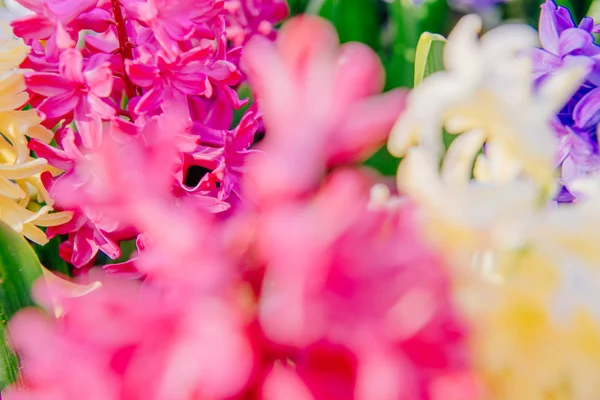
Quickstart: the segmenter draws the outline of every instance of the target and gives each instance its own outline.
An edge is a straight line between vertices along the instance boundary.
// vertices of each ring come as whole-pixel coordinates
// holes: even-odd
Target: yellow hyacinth
[[[41,120],[35,110],[20,110],[28,101],[22,70],[18,68],[28,54],[29,49],[21,39],[14,38],[7,27],[3,27],[0,42],[0,219],[32,241],[44,245],[47,241],[46,234],[39,228],[63,224],[73,216],[70,212],[61,212],[51,213],[53,203],[41,182],[40,176],[44,171],[59,172],[47,164],[46,160],[31,157],[27,145],[27,137],[32,137],[47,143],[51,142],[53,135],[51,131],[40,125]]]
[[[398,189],[419,205],[418,214],[425,227],[424,234],[445,257],[452,270],[458,301],[472,328],[471,344],[474,365],[487,391],[483,399],[556,400],[600,398],[600,247],[600,179],[582,180],[576,184],[587,196],[568,206],[558,207],[550,201],[558,188],[554,163],[557,143],[548,121],[581,84],[582,69],[576,65],[561,69],[536,92],[531,88],[532,74],[528,59],[519,56],[534,40],[532,31],[526,26],[508,25],[494,29],[478,38],[481,22],[477,16],[466,16],[449,36],[444,56],[446,70],[432,75],[415,88],[408,99],[407,109],[396,124],[388,143],[391,153],[402,157],[397,177]],[[444,130],[457,136],[445,152],[442,137]],[[375,190],[374,200],[385,201],[385,197]]]

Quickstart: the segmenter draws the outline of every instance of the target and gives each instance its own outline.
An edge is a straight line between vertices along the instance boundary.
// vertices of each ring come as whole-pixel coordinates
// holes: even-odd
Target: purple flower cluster
[[[563,187],[556,201],[569,202],[576,200],[576,193],[569,187],[575,179],[600,170],[600,149],[598,143],[597,127],[600,120],[600,46],[596,45],[592,34],[600,31],[591,18],[586,17],[577,26],[567,8],[557,7],[553,0],[547,0],[542,6],[539,27],[539,32],[542,49],[533,49],[533,64],[535,83],[538,84],[554,72],[563,67],[576,64],[586,66],[589,72],[585,81],[552,122],[559,139],[559,147],[557,155],[557,165],[561,170],[561,183]]]
[[[85,159],[101,146],[106,135],[119,136],[124,132],[135,138],[153,120],[166,113],[184,128],[176,137],[179,158],[173,162],[173,192],[179,200],[212,212],[222,212],[230,209],[240,196],[241,171],[255,135],[262,123],[254,106],[247,110],[238,125],[233,127],[234,112],[247,102],[238,98],[237,88],[244,78],[239,68],[242,44],[255,34],[274,37],[273,25],[287,16],[287,4],[282,0],[18,0],[35,13],[13,22],[14,33],[25,40],[32,50],[22,66],[33,71],[25,76],[31,104],[39,110],[46,127],[55,129],[55,147],[36,140],[30,142],[30,149],[55,167],[67,172],[61,175],[45,174],[42,179],[61,210],[61,194],[57,188],[61,180],[79,180],[82,185],[94,177],[76,176],[75,163]],[[61,256],[78,268],[94,265],[99,250],[114,260],[121,255],[119,241],[136,238],[137,232],[92,209],[68,206],[76,214],[69,223],[48,229],[48,235],[67,234],[69,239],[61,244]]]

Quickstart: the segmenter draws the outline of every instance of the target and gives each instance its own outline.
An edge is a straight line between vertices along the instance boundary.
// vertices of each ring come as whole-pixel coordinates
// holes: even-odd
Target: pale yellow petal
[[[32,223],[27,223],[22,226],[21,232],[26,238],[39,245],[43,245],[47,244],[49,240],[46,235],[42,230]]]
[[[69,211],[62,211],[60,212],[54,212],[39,216],[35,221],[36,225],[44,227],[56,226],[61,225],[71,220],[72,216],[73,216],[73,212]]]
[[[26,46],[22,39],[14,37],[12,30],[8,25],[2,24],[2,35],[5,39],[0,42],[0,70],[8,70],[19,67],[19,66],[24,60],[30,51],[28,46]]]
[[[39,178],[40,177],[33,177],[25,178],[25,181],[34,187],[36,191],[37,195],[37,201],[42,202],[51,207],[54,205],[54,201],[49,195],[49,194]]]
[[[33,160],[22,164],[12,165],[4,165],[0,164],[0,176],[10,179],[21,179],[26,178],[44,171],[47,165],[47,161],[44,159],[35,159]]]
[[[26,196],[26,193],[15,183],[4,177],[0,171],[0,197],[5,196],[12,199],[20,199]]]
[[[4,96],[2,92],[0,92],[0,111],[15,110],[13,109],[21,107],[26,104],[29,99],[29,95],[24,92],[20,92],[12,95]]]
[[[474,130],[461,135],[453,141],[444,158],[441,174],[443,182],[453,185],[466,185],[470,179],[474,161],[484,142],[485,138],[484,134],[479,130]]]
[[[39,140],[47,144],[50,143],[54,136],[53,132],[41,125],[35,125],[27,130],[26,135],[30,137],[30,138],[34,138]]]
[[[480,55],[480,50],[478,40],[478,34],[482,27],[482,21],[480,17],[474,14],[470,14],[460,19],[453,30],[448,36],[448,40],[444,48],[444,63],[447,70],[475,80],[479,78],[482,72],[482,61]]]

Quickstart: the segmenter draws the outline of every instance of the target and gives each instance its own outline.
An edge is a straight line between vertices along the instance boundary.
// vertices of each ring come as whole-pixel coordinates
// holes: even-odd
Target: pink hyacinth
[[[469,371],[468,350],[464,347],[466,331],[448,299],[450,295],[449,283],[438,258],[421,243],[412,218],[412,210],[408,204],[394,208],[368,209],[369,179],[351,171],[344,171],[332,175],[319,193],[308,202],[300,201],[272,205],[259,216],[257,229],[259,254],[266,267],[259,306],[258,316],[266,336],[277,343],[308,349],[315,343],[329,343],[323,350],[337,354],[339,348],[352,355],[348,362],[354,366],[350,378],[345,382],[332,381],[310,371],[318,365],[310,365],[303,372],[303,362],[295,359],[297,372],[303,379],[304,383],[317,399],[345,398],[368,399],[444,399],[434,394],[436,384],[454,377],[464,377],[455,388],[467,399],[476,397],[475,382]]]
[[[205,398],[224,399],[239,392],[247,382],[252,366],[251,346],[244,334],[243,320],[239,311],[222,300],[197,298],[175,293],[168,295],[133,282],[112,281],[101,276],[103,287],[83,297],[61,299],[61,311],[64,315],[58,321],[38,310],[26,310],[12,320],[9,329],[11,342],[20,354],[24,371],[22,376],[28,387],[27,392],[12,388],[3,392],[3,398],[9,400],[63,399],[68,400],[122,400],[149,399],[159,400]],[[54,304],[49,298],[42,302],[50,312]]]
[[[271,157],[258,165],[251,179],[259,196],[264,192],[276,197],[293,195],[311,188],[320,181],[320,175],[324,167],[361,159],[383,143],[404,104],[405,91],[396,90],[377,96],[383,87],[384,77],[383,69],[377,55],[365,45],[354,43],[339,46],[337,35],[332,26],[318,18],[303,16],[292,20],[283,27],[275,44],[259,36],[252,39],[245,48],[242,65],[263,110],[265,127],[269,134],[263,148]]]
[[[66,171],[62,176],[44,180],[57,201],[57,207],[73,211],[76,217],[68,224],[49,230],[49,234],[65,233],[70,237],[62,246],[61,256],[81,270],[96,263],[99,250],[111,259],[120,256],[120,241],[133,239],[139,233],[107,217],[105,211],[80,203],[67,205],[56,188],[75,176],[76,161],[103,146],[103,136],[116,132],[117,136],[134,136],[142,132],[152,117],[167,113],[186,122],[176,133],[177,152],[170,179],[172,195],[180,201],[201,210],[223,212],[239,202],[241,177],[249,147],[259,122],[255,111],[248,112],[243,121],[256,121],[236,128],[232,124],[234,111],[247,102],[239,99],[236,89],[242,78],[238,67],[241,49],[228,43],[225,20],[233,21],[219,1],[183,2],[131,0],[123,1],[111,0],[74,2],[70,0],[25,1],[35,14],[14,22],[15,33],[24,38],[32,50],[22,66],[31,70],[26,79],[32,106],[38,108],[46,127],[55,128],[57,147],[33,143],[31,147],[41,157],[47,157],[53,165]],[[63,137],[71,122],[75,123],[74,135],[76,139],[68,149],[63,146]],[[190,169],[200,168],[205,174],[193,179]],[[74,42],[82,38],[76,49]],[[57,47],[55,38],[62,40]],[[90,30],[97,34],[86,34]]]

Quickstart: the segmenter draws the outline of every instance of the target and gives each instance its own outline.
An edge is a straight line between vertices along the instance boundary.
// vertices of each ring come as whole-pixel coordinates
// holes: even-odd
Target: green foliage
[[[447,29],[448,17],[448,8],[446,0],[423,0],[421,4],[416,4],[411,0],[395,0],[389,4],[390,27],[390,49],[388,53],[382,55],[386,67],[388,88],[399,87],[412,87],[417,44],[422,33],[428,31],[445,33]]]
[[[380,46],[381,25],[383,16],[378,0],[324,0],[324,1],[319,11],[319,15],[331,21],[335,26],[342,43],[353,41],[365,43],[375,50],[379,50]]]
[[[444,47],[447,39],[440,35],[426,32],[420,36],[416,51],[414,74],[414,87],[418,86],[423,80],[425,78],[433,73],[440,71],[444,69],[443,56]]]
[[[25,239],[4,223],[0,221],[0,356],[0,388],[17,381],[18,375],[18,362],[17,358],[8,347],[5,335],[5,328],[7,323],[14,314],[22,308],[35,305],[30,294],[33,283],[42,275],[42,267],[36,253]]]

